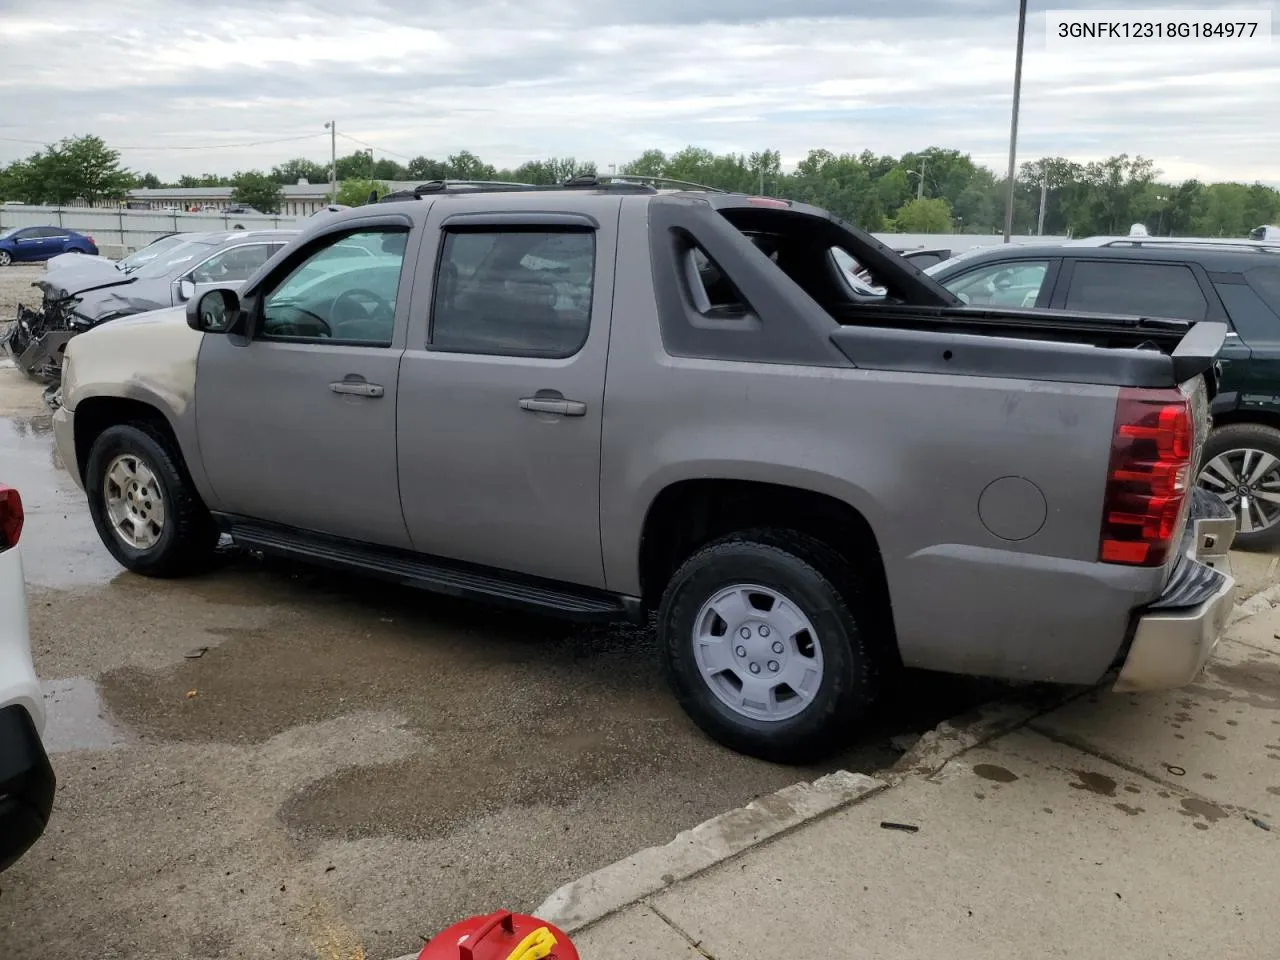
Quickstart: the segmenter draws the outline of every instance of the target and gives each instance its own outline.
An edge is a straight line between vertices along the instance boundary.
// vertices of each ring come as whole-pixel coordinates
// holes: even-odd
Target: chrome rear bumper
[[[1128,652],[1113,688],[1117,692],[1171,689],[1187,685],[1198,676],[1224,633],[1234,604],[1236,584],[1231,572],[1229,550],[1236,531],[1236,520],[1223,505],[1224,516],[1202,517],[1191,521],[1191,536],[1186,538],[1183,565],[1171,579],[1165,594],[1140,617]],[[1191,606],[1175,606],[1179,593],[1193,590],[1198,601]]]

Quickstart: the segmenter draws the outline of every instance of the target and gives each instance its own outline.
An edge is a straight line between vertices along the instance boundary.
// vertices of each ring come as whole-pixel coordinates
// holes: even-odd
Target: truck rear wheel
[[[1280,545],[1280,431],[1265,425],[1253,423],[1230,423],[1214,429],[1205,443],[1198,483],[1201,487],[1220,496],[1237,517],[1237,532],[1234,545],[1247,550],[1266,550]]]
[[[774,762],[805,764],[843,747],[873,700],[874,666],[860,623],[861,608],[854,571],[833,551],[815,539],[786,530],[761,530],[732,535],[701,548],[678,569],[667,586],[658,615],[659,642],[669,680],[681,705],[708,735],[734,750]]]
[[[121,565],[134,572],[153,577],[173,577],[193,573],[206,566],[215,554],[219,533],[166,435],[148,422],[108,427],[93,443],[86,466],[85,483],[90,512],[103,543]]]

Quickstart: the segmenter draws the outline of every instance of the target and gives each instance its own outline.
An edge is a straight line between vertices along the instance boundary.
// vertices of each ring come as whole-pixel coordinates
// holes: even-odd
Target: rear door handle
[[[587,407],[584,402],[559,398],[535,397],[527,397],[519,399],[519,405],[521,409],[529,412],[544,413],[568,417],[581,417],[585,415]]]
[[[359,381],[345,380],[328,384],[332,392],[339,394],[361,396],[371,398],[380,398],[384,396],[385,391],[382,385]]]

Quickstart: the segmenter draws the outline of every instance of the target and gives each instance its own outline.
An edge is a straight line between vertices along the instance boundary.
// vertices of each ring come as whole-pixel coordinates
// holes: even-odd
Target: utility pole
[[[923,199],[923,194],[925,179],[925,174],[927,159],[922,157],[919,175],[919,180],[917,192],[917,200]]]
[[[330,179],[330,203],[336,203],[337,194],[336,159],[336,121],[330,120],[324,124],[325,128],[331,131],[331,156]]]
[[[1020,0],[1014,83],[1007,183],[1007,192],[1004,229],[1004,242],[1009,243],[1011,239],[1016,181],[1016,148],[1024,45],[1027,7],[1027,0]]]
[[[1047,178],[1042,174],[1039,210],[1037,228],[1037,236],[1043,236],[1045,213],[1047,194]]]

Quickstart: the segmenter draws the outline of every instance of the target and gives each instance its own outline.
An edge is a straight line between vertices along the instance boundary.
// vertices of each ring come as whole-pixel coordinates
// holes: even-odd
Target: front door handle
[[[581,417],[585,415],[587,407],[584,402],[561,398],[541,397],[527,397],[519,399],[519,405],[521,409],[529,412],[544,413],[568,417]]]
[[[339,394],[359,396],[371,398],[380,398],[384,396],[385,391],[382,385],[370,383],[363,381],[345,380],[328,384],[332,392]]]

